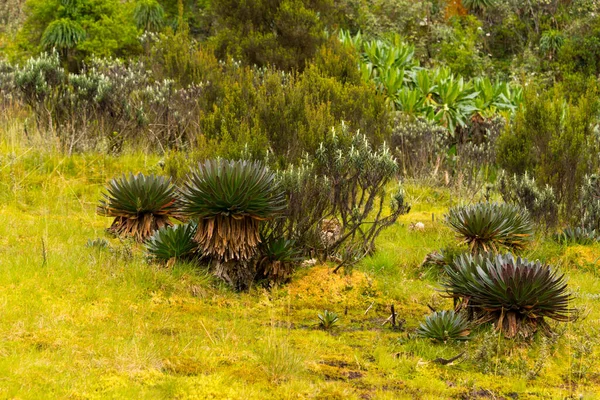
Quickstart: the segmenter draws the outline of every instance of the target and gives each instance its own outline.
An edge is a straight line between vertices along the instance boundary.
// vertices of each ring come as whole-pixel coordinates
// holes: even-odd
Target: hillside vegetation
[[[600,276],[600,145],[599,126],[600,10],[594,0],[342,0],[50,0],[6,0],[0,7],[0,221],[0,377],[0,397],[13,399],[67,398],[284,399],[596,399],[600,390]]]

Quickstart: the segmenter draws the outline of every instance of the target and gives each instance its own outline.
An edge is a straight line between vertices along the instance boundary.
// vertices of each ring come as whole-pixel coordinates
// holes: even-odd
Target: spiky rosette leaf
[[[490,7],[494,4],[495,0],[463,0],[463,6],[470,10],[484,10]]]
[[[569,305],[571,298],[564,275],[551,267],[537,261],[533,262],[520,258],[515,258],[512,254],[500,255],[471,255],[465,254],[456,258],[453,266],[446,267],[447,277],[442,285],[448,296],[454,298],[458,308],[467,309],[471,318],[481,323],[492,321],[509,337],[513,337],[518,331],[527,336],[541,328],[547,333],[551,332],[544,321],[545,317],[559,321],[569,321],[575,318],[574,310]]]
[[[417,336],[436,340],[446,342],[449,340],[466,340],[470,339],[470,328],[468,320],[463,314],[452,311],[445,311],[436,312],[426,317],[425,321],[421,323],[416,332]]]
[[[155,0],[138,0],[134,12],[134,19],[138,27],[150,31],[158,31],[164,26],[164,17],[165,15],[163,7]]]
[[[456,207],[451,209],[446,217],[446,221],[462,240],[469,246],[471,251],[475,253],[490,252],[497,252],[502,248],[514,251],[522,251],[533,236],[533,227],[527,212],[514,205],[503,203],[480,203],[473,205]]]
[[[595,230],[589,230],[585,228],[578,227],[574,228],[568,227],[561,232],[552,236],[558,243],[565,244],[573,244],[588,245],[599,241],[600,237]]]
[[[262,247],[263,253],[269,260],[274,261],[286,262],[290,263],[297,262],[301,260],[300,252],[296,249],[294,241],[283,238],[264,240],[264,244]]]
[[[172,225],[170,218],[176,214],[177,210],[175,205],[177,196],[177,192],[175,187],[168,178],[154,175],[145,175],[140,173],[136,175],[131,174],[110,181],[97,209],[98,215],[116,217],[108,231],[120,236],[131,236],[139,241],[143,241],[159,228]]]
[[[337,325],[339,321],[339,317],[337,313],[328,310],[324,310],[324,312],[318,315],[318,325],[321,329],[326,330],[330,330]]]
[[[260,222],[272,218],[285,208],[285,198],[276,183],[274,174],[258,162],[242,161],[231,161],[218,159],[207,161],[191,172],[182,190],[181,201],[181,209],[184,214],[199,219],[196,239],[204,253],[226,261],[233,260],[247,260],[255,254],[257,246],[260,242],[259,227]]]
[[[153,235],[149,237],[145,243],[147,253],[154,259],[169,263],[176,260],[192,256],[197,251],[197,243],[194,241],[197,225],[194,221],[188,223],[164,227],[156,231]]]
[[[284,282],[290,277],[294,264],[302,260],[300,253],[295,246],[295,242],[284,238],[272,239],[263,239],[261,250],[262,257],[259,263],[259,272],[271,282]]]
[[[84,29],[76,21],[64,18],[51,22],[42,35],[41,44],[43,48],[51,50],[50,49],[55,48],[62,51],[73,48],[85,38],[86,34]]]

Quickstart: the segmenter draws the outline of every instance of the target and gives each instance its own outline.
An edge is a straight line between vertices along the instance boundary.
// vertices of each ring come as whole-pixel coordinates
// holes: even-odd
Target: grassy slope
[[[598,343],[600,283],[597,273],[600,246],[562,248],[547,242],[535,244],[529,255],[553,261],[568,271],[572,288],[576,291],[576,305],[587,308],[587,317],[581,321],[555,327],[560,334],[557,340],[535,339],[531,345],[500,339],[491,329],[483,329],[470,343],[441,345],[408,336],[428,312],[427,303],[440,308],[452,305],[436,293],[436,272],[419,270],[418,265],[428,252],[453,242],[453,236],[439,221],[452,200],[447,192],[408,186],[414,205],[413,211],[381,236],[378,254],[362,263],[349,275],[334,275],[324,266],[299,271],[290,285],[268,292],[258,288],[246,294],[234,294],[194,266],[178,265],[171,270],[145,263],[139,247],[111,239],[111,250],[85,247],[87,240],[102,237],[110,221],[95,215],[95,205],[106,180],[125,171],[158,171],[158,158],[140,155],[113,158],[99,155],[66,157],[8,145],[6,139],[0,148],[0,342],[0,398],[345,398],[495,398],[563,398],[570,395],[591,398],[600,390],[600,368]],[[313,328],[318,311],[332,309],[341,315],[339,327],[330,334]],[[404,333],[382,326],[392,303],[405,323]],[[432,362],[437,357],[448,358],[465,351],[464,361],[446,367]],[[426,232],[409,232],[409,221],[425,221]]]

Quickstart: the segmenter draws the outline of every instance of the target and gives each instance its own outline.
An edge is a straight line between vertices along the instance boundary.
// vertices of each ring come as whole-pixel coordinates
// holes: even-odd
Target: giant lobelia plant
[[[341,30],[338,36],[340,41],[345,45],[353,47],[358,51],[361,57],[360,72],[364,80],[374,82],[378,91],[384,94],[388,103],[396,109],[413,118],[418,117],[424,118],[446,128],[449,135],[453,138],[458,128],[466,128],[474,117],[492,118],[502,111],[514,112],[522,101],[522,90],[507,83],[497,82],[493,84],[486,78],[478,78],[474,80],[465,80],[460,76],[453,74],[449,68],[441,67],[427,69],[420,66],[413,46],[406,43],[397,34],[389,40],[367,40],[359,33],[353,36],[347,31]],[[473,7],[480,8],[477,4],[482,5],[488,4],[492,0],[480,0],[472,3]]]
[[[163,7],[155,0],[138,0],[134,12],[134,19],[138,27],[147,31],[159,31],[164,25],[165,13]]]
[[[260,223],[274,217],[281,213],[285,207],[285,198],[278,186],[273,173],[259,162],[243,161],[232,161],[221,159],[215,159],[199,164],[197,168],[191,172],[181,191],[181,209],[184,214],[198,220],[195,238],[203,255],[211,257],[216,263],[217,275],[239,289],[246,288],[254,277],[254,269],[250,261],[256,255],[260,241]]]
[[[119,236],[130,236],[141,242],[147,238],[160,228],[172,225],[170,218],[175,216],[177,212],[176,204],[177,190],[169,178],[153,175],[145,175],[140,173],[136,175],[131,174],[111,180],[107,186],[107,192],[103,196],[97,208],[97,214],[115,218],[109,231]]]
[[[427,338],[442,342],[457,340],[466,340],[470,339],[470,329],[469,322],[463,314],[452,311],[442,310],[444,311],[436,312],[426,317],[425,321],[421,323],[415,334],[419,337]]]
[[[158,230],[146,240],[145,245],[146,251],[149,257],[154,260],[165,263],[169,266],[174,264],[177,260],[190,259],[196,255],[198,246],[194,239],[197,225],[194,220],[185,224],[181,224],[170,226],[166,226]]]
[[[513,251],[522,251],[533,236],[533,227],[526,210],[521,209],[517,206],[504,203],[479,203],[474,205],[460,206],[450,209],[446,217],[446,221],[462,241],[469,246],[470,250],[474,253],[497,252],[502,249],[507,249]]]
[[[447,296],[454,299],[457,311],[467,310],[470,318],[477,324],[492,322],[508,337],[513,337],[518,333],[528,337],[539,329],[549,335],[552,331],[544,319],[547,318],[559,321],[571,321],[576,317],[576,313],[570,306],[571,296],[567,289],[566,277],[555,269],[538,261],[533,262],[526,259],[516,258],[511,254],[501,255],[471,255],[465,254],[456,258],[453,265],[445,267],[447,276],[443,284],[443,289]]]

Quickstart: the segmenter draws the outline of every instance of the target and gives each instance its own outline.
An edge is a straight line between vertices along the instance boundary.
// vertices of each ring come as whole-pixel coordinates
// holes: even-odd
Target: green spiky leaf
[[[130,174],[110,181],[97,209],[97,213],[103,216],[116,217],[110,229],[115,234],[135,237],[138,241],[142,241],[152,234],[155,230],[167,225],[171,225],[170,218],[176,215],[177,210],[176,206],[177,190],[168,178],[152,175],[147,176],[140,173],[136,175]]]
[[[446,215],[446,221],[462,241],[467,244],[473,253],[490,252],[497,252],[504,248],[513,251],[522,251],[533,236],[533,226],[526,211],[514,205],[494,203],[480,203],[475,205],[454,207]]]
[[[285,196],[276,183],[274,174],[258,162],[242,161],[231,161],[218,159],[207,161],[191,172],[182,190],[181,199],[182,212],[190,217],[199,218],[196,240],[204,253],[225,260],[247,260],[254,255],[260,242],[259,229],[260,222],[274,217],[285,208]]]
[[[191,172],[182,190],[182,209],[185,214],[202,218],[213,217],[218,215],[238,217],[249,216],[258,219],[266,219],[270,218],[284,209],[285,201],[283,194],[277,187],[274,174],[261,164],[257,162],[243,161],[231,161],[219,159],[207,161]]]
[[[321,329],[326,330],[330,330],[336,326],[339,321],[339,316],[334,312],[328,310],[324,310],[324,312],[320,314],[318,314],[318,318],[319,322],[318,325]]]
[[[188,223],[161,228],[154,233],[145,243],[146,251],[152,258],[163,261],[167,261],[188,257],[193,255],[197,249],[198,245],[193,239],[196,232],[197,224],[193,221]]]
[[[426,317],[425,321],[421,323],[416,332],[417,336],[437,340],[443,342],[450,340],[466,340],[470,339],[470,326],[466,317],[462,314],[452,311],[445,311],[436,312]]]
[[[134,12],[134,19],[138,28],[140,28],[149,31],[159,31],[164,25],[164,17],[165,15],[163,7],[155,0],[138,0]]]
[[[574,319],[574,311],[570,306],[571,298],[564,275],[553,268],[538,261],[533,262],[520,258],[515,258],[512,254],[500,255],[469,255],[465,254],[456,258],[453,266],[445,267],[447,275],[442,287],[448,296],[455,299],[460,308],[468,310],[471,316],[480,322],[494,321],[499,329],[503,330],[507,336],[513,336],[520,331],[526,334],[533,332],[540,326],[545,330],[550,330],[543,321],[545,317],[559,321],[568,321]]]
[[[58,50],[64,50],[73,48],[80,42],[85,39],[86,35],[85,30],[77,22],[64,18],[52,22],[47,27],[42,36],[41,43],[42,47],[46,49],[56,48]]]
[[[578,227],[574,228],[568,227],[561,232],[553,236],[554,240],[562,244],[574,244],[587,245],[592,244],[599,241],[600,237],[595,230],[591,230],[584,228]]]

